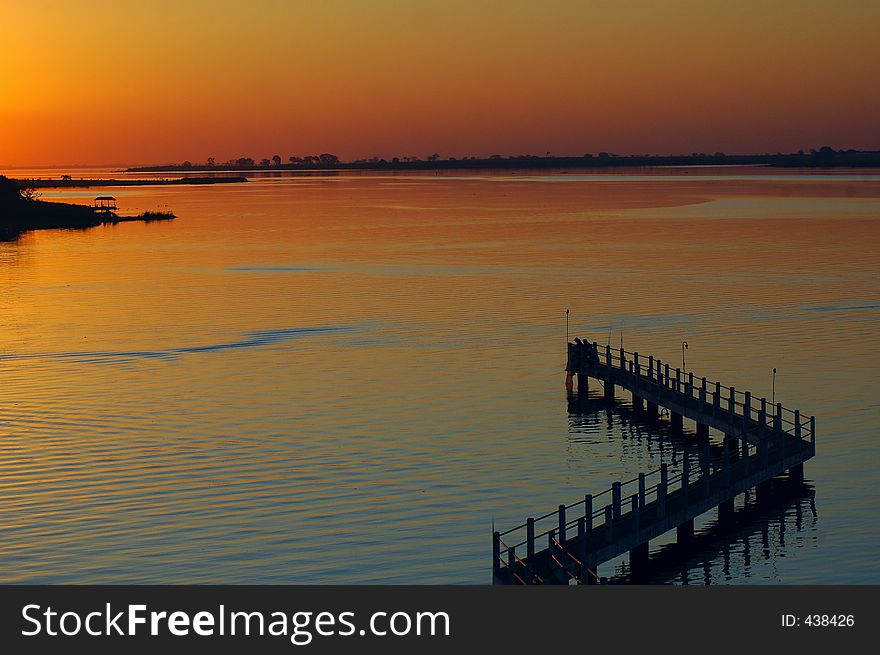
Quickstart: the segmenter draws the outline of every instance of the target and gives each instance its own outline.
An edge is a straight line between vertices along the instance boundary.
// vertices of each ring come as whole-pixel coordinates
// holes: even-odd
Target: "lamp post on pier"
[[[687,370],[686,363],[685,351],[690,348],[687,341],[682,341],[681,345],[682,353],[682,370]]]

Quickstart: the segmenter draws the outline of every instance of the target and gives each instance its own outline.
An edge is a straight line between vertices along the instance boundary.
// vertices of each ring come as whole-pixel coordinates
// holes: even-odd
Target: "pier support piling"
[[[644,409],[644,403],[642,398],[634,394],[632,397],[632,402],[634,411],[638,412],[642,412]]]
[[[734,461],[738,460],[740,455],[738,442],[737,438],[726,432],[724,436],[724,441],[727,445],[729,461]]]
[[[675,433],[681,433],[683,430],[683,416],[675,412],[670,412],[670,422],[671,430]]]
[[[718,506],[718,519],[723,522],[728,521],[733,517],[735,508],[734,498],[731,498],[722,502]]]
[[[790,468],[788,472],[788,477],[790,481],[795,482],[803,482],[804,478],[804,467],[803,462]]]
[[[604,380],[604,398],[606,402],[613,403],[615,398],[615,384],[609,379]]]
[[[696,425],[696,436],[698,439],[705,440],[709,438],[709,428],[708,424],[697,422]]]
[[[579,373],[577,376],[577,391],[579,396],[584,397],[588,396],[589,388],[589,376],[584,373]]]
[[[694,535],[694,519],[690,519],[677,526],[676,531],[676,539],[678,544],[685,544],[692,540]]]
[[[640,580],[644,579],[644,575],[649,562],[649,543],[645,542],[629,551],[629,558],[631,575],[634,580]]]

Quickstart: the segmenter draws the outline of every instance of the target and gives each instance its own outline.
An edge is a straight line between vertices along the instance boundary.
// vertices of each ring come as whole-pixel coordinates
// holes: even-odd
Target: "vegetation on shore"
[[[605,152],[595,155],[588,153],[581,156],[526,155],[504,157],[498,154],[487,157],[454,157],[442,158],[436,152],[423,159],[415,157],[372,158],[343,162],[336,155],[328,153],[303,157],[290,156],[286,161],[279,155],[257,161],[250,157],[241,157],[218,164],[212,157],[200,165],[187,161],[182,163],[130,168],[126,172],[185,171],[210,172],[248,170],[300,171],[317,170],[446,170],[479,169],[578,169],[663,166],[747,165],[808,168],[847,167],[880,167],[880,151],[835,150],[828,146],[806,152],[748,155],[729,155],[721,152],[684,155],[639,155],[621,156]]]
[[[169,220],[176,217],[173,213],[165,211],[148,211],[136,216],[120,216],[113,212],[96,210],[89,206],[74,204],[42,201],[38,199],[38,193],[33,188],[23,187],[15,180],[0,175],[0,239],[7,240],[17,238],[22,232],[44,229],[83,229],[97,226],[106,223],[115,223],[129,221],[148,221]]]
[[[37,199],[38,195],[32,189],[20,188],[16,182],[4,176],[0,176],[0,238],[14,238],[24,231],[40,229],[80,229],[97,226],[101,223],[101,216],[90,207],[81,205],[48,202]]]

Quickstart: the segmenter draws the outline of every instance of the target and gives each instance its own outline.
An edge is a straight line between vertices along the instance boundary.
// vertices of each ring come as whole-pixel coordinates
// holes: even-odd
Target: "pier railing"
[[[815,453],[815,417],[802,417],[799,411],[753,399],[752,395],[672,367],[652,356],[642,358],[639,353],[586,343],[569,345],[567,371],[606,380],[606,384],[621,384],[634,394],[667,406],[692,409],[706,422],[724,426],[725,436],[719,451],[713,456],[707,439],[695,457],[685,449],[680,470],[671,474],[667,464],[627,480],[613,483],[610,488],[572,503],[559,505],[554,511],[528,519],[521,525],[493,534],[493,565],[495,574],[521,584],[541,583],[547,567],[536,562],[549,562],[550,571],[583,581],[594,574],[596,560],[591,550],[604,552],[603,558],[663,525],[672,516],[694,516],[706,510],[707,503],[718,503],[803,462]]]
[[[581,537],[595,528],[621,518],[634,508],[638,510],[653,500],[661,501],[672,491],[682,488],[684,479],[695,480],[684,458],[685,464],[681,472],[669,478],[667,464],[651,472],[641,474],[624,482],[616,482],[609,488],[595,495],[588,494],[581,500],[567,505],[562,503],[556,510],[534,518],[530,518],[524,523],[508,530],[498,533],[496,538],[497,548],[496,562],[503,566],[517,561],[518,553],[530,558],[534,557],[537,547],[544,543],[551,547],[554,541],[565,543],[566,539],[576,534]],[[656,483],[648,486],[649,480]]]
[[[650,355],[646,357],[622,348],[616,349],[596,343],[583,342],[579,344],[569,344],[567,370],[574,373],[589,373],[601,379],[610,377],[609,372],[628,373],[634,377],[627,386],[635,393],[640,390],[651,391],[661,395],[665,392],[671,392],[675,399],[685,405],[700,406],[714,416],[723,413],[729,418],[739,417],[749,426],[753,424],[801,438],[808,438],[814,443],[814,417],[802,417],[800,411],[786,408],[780,403],[768,402],[765,397],[758,398],[748,391],[743,391],[695,375],[693,371],[684,371]]]

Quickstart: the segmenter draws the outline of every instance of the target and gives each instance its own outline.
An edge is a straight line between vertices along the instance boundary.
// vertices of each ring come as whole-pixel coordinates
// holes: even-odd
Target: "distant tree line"
[[[736,164],[745,165],[766,165],[788,167],[823,167],[834,166],[873,167],[880,166],[880,151],[835,150],[828,145],[805,153],[803,149],[795,153],[769,153],[745,155],[732,155],[717,151],[713,153],[696,152],[676,155],[619,155],[604,151],[576,156],[556,156],[547,151],[544,155],[526,154],[507,156],[496,154],[485,157],[468,156],[441,158],[440,153],[432,153],[423,159],[418,156],[397,156],[387,159],[376,156],[344,162],[335,154],[326,153],[301,157],[292,155],[285,160],[278,154],[258,160],[246,156],[235,158],[219,163],[211,156],[204,165],[185,161],[180,164],[131,168],[131,172],[171,169],[195,170],[274,169],[286,170],[307,169],[381,169],[394,170],[502,168],[547,168],[562,167],[585,168],[680,165]]]

